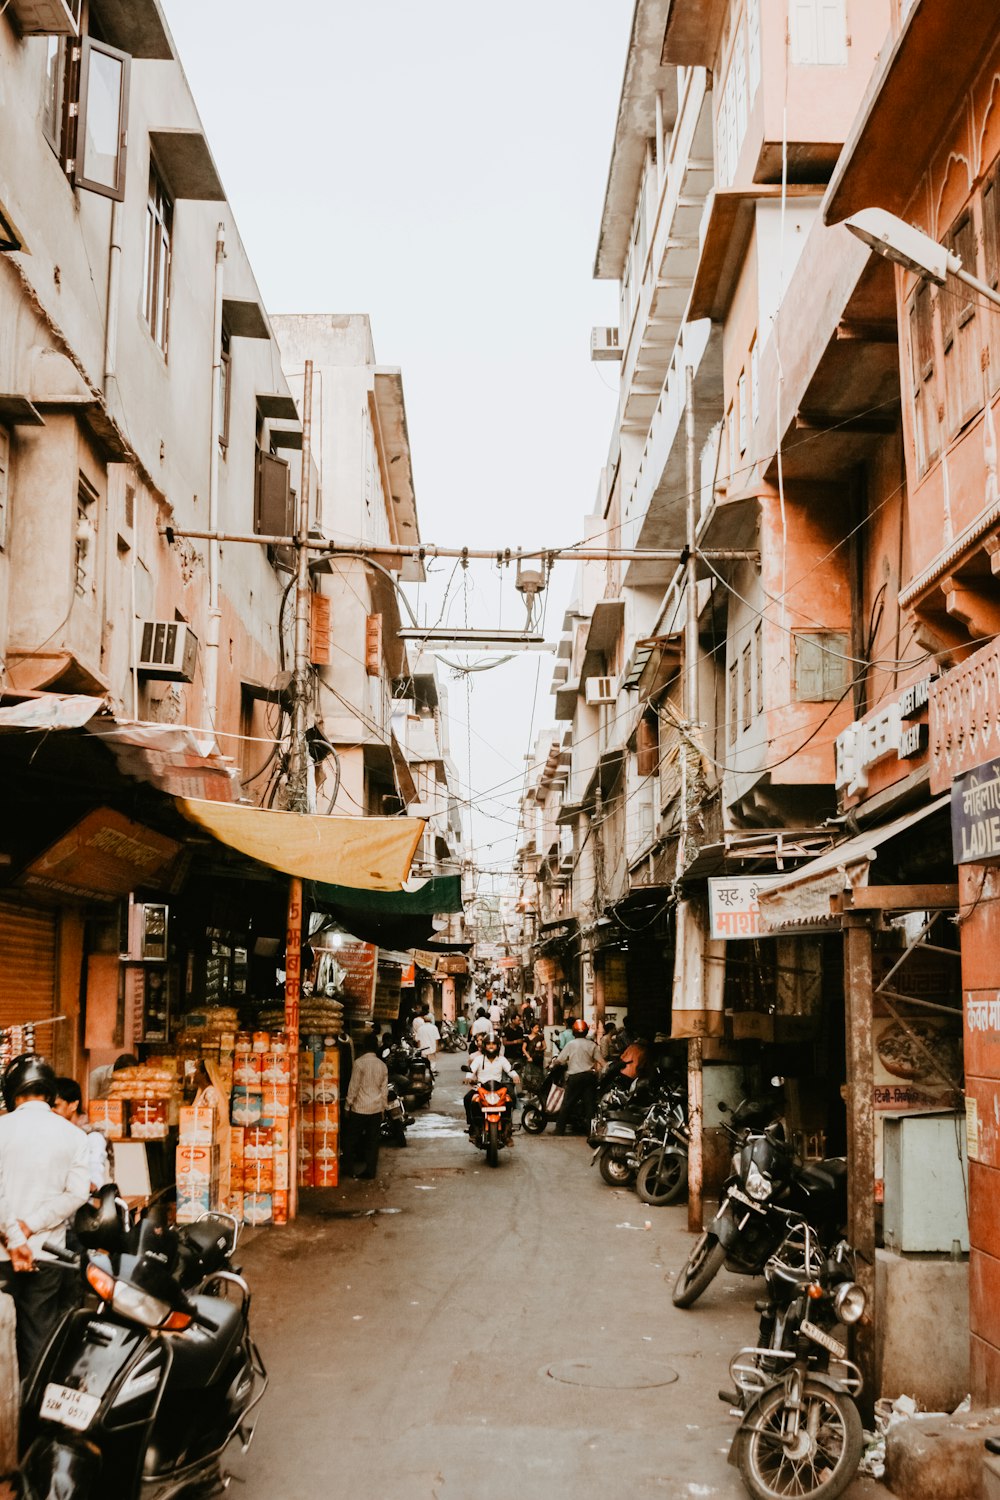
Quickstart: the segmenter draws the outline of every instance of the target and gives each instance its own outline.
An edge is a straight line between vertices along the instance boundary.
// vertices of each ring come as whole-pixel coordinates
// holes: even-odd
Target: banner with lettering
[[[710,938],[723,941],[745,940],[768,935],[762,924],[758,897],[760,891],[775,883],[773,877],[747,877],[709,878]]]

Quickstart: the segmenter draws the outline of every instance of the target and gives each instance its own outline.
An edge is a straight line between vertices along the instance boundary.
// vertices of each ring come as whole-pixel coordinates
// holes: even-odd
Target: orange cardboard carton
[[[214,1107],[203,1106],[182,1106],[179,1111],[179,1142],[195,1145],[213,1145],[215,1138],[216,1119]]]

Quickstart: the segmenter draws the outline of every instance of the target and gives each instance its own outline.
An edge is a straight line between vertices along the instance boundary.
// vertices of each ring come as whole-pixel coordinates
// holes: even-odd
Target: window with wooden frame
[[[88,36],[83,42],[80,56],[79,93],[73,178],[75,186],[120,201],[124,200],[130,72],[131,60],[129,54]]]
[[[826,702],[837,701],[845,695],[850,685],[852,664],[849,658],[849,635],[844,631],[794,631],[794,677],[793,698],[800,702]]]
[[[917,472],[923,475],[938,454],[940,445],[935,359],[932,292],[928,281],[920,280],[911,299],[909,311],[909,329],[915,453]]]
[[[173,205],[151,158],[150,162],[147,204],[143,312],[152,338],[165,355],[167,348]]]
[[[750,397],[751,427],[756,426],[759,416],[759,344],[755,333],[751,342],[750,351]]]
[[[738,380],[738,413],[739,449],[741,456],[746,452],[748,437],[749,414],[748,407],[748,384],[745,370],[741,370]]]
[[[653,776],[658,768],[658,719],[654,711],[647,711],[639,721],[636,733],[636,772],[641,777]]]
[[[753,717],[753,700],[752,696],[753,684],[752,643],[748,642],[742,653],[742,724],[744,728],[748,727]]]
[[[735,745],[739,729],[739,668],[738,661],[734,661],[729,668],[729,689],[728,742],[730,746]]]
[[[763,650],[763,628],[762,621],[758,621],[754,632],[755,684],[755,712],[757,716],[764,712],[764,673]]]
[[[221,336],[220,369],[220,419],[219,442],[223,457],[227,456],[230,434],[231,378],[231,336],[224,327]]]
[[[984,406],[984,392],[977,335],[977,315],[972,293],[953,277],[938,292],[942,331],[946,414],[949,435],[953,436]],[[977,264],[975,229],[970,209],[965,209],[945,240],[946,245],[974,275]]]
[[[736,473],[736,439],[733,404],[730,404],[726,418],[726,429],[728,452],[728,475],[731,480]]]
[[[80,597],[95,592],[97,584],[97,554],[99,507],[99,493],[82,472],[78,474],[76,541],[76,569],[75,592]]]
[[[992,289],[1000,291],[1000,157],[984,180],[981,197],[985,280]],[[991,391],[1000,386],[1000,316],[990,311],[986,318],[990,359],[989,386]]]

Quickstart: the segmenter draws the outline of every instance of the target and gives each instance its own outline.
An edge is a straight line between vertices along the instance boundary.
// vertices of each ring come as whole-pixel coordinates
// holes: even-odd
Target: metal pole
[[[288,1195],[288,1218],[290,1222],[296,1218],[298,1203],[298,1154],[299,1030],[301,987],[301,959],[303,928],[303,904],[302,881],[299,877],[291,877],[289,883],[286,929],[285,977],[285,1028],[289,1058]]]
[[[692,367],[686,365],[685,403],[686,497],[686,533],[684,664],[685,675],[684,704],[689,734],[682,751],[690,773],[685,777],[682,831],[684,862],[689,859],[693,805],[697,792],[697,779],[694,775],[696,751],[691,739],[697,727],[699,707],[698,692],[699,644],[697,593],[697,562],[695,550],[698,508],[698,494],[696,488],[696,448]],[[701,1038],[690,1038],[688,1044],[689,1145],[688,1226],[694,1232],[701,1230],[703,1214],[703,1046]]]
[[[311,689],[309,641],[311,591],[309,575],[309,515],[311,456],[311,422],[313,363],[307,359],[304,368],[303,401],[303,446],[296,541],[297,567],[294,642],[294,657],[292,727],[286,800],[288,810],[303,813],[308,812],[307,744],[306,739],[307,718]]]
[[[565,561],[642,561],[679,563],[687,557],[687,549],[566,548],[525,550],[504,548],[482,549],[443,547],[434,544],[414,545],[348,543],[339,545],[320,540],[307,538],[304,544],[308,551],[330,557],[385,558],[402,561],[411,558],[420,560],[451,559],[486,560],[493,563],[516,564],[520,561],[538,560]],[[237,533],[228,533],[163,525],[159,534],[192,539],[207,539],[225,543],[250,543],[275,547],[298,546],[298,536]],[[760,555],[757,549],[722,549],[696,549],[695,557],[715,562],[742,561],[759,562]]]
[[[205,710],[208,729],[215,730],[217,717],[221,614],[219,581],[220,561],[218,532],[219,514],[219,441],[223,417],[221,394],[222,331],[225,247],[225,225],[219,222],[217,232],[215,266],[210,448],[209,461],[209,552],[208,573],[209,585],[208,618],[204,662]]]
[[[843,920],[844,931],[848,1187],[848,1240],[859,1254],[855,1277],[868,1297],[867,1317],[856,1329],[854,1357],[864,1377],[864,1398],[869,1418],[875,1393],[875,1344],[877,1324],[875,1261],[875,1150],[873,1048],[873,994],[872,931],[869,915],[844,913]]]

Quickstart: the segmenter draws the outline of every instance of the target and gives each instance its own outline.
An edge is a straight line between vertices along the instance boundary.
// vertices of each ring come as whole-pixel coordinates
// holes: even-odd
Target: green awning
[[[334,918],[356,937],[383,947],[407,950],[417,946],[423,947],[434,937],[433,916],[463,912],[460,876],[430,878],[416,889],[391,892],[370,891],[318,882],[312,885],[313,904]]]

